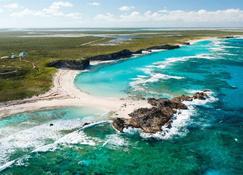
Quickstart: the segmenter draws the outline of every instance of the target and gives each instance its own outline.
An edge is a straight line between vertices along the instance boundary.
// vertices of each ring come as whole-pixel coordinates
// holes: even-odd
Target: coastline
[[[129,118],[128,114],[132,113],[135,110],[142,107],[150,107],[146,100],[136,100],[128,98],[124,99],[105,97],[100,97],[91,95],[78,89],[74,84],[75,77],[80,73],[86,71],[84,70],[82,71],[66,69],[58,69],[58,71],[53,78],[53,87],[47,92],[38,96],[31,97],[31,98],[0,103],[0,119],[11,115],[24,112],[28,112],[47,109],[66,107],[94,107],[103,110],[106,112],[110,113],[112,117]],[[201,39],[189,40],[188,42],[191,44],[201,41],[209,39],[213,39],[216,37],[208,37]],[[106,61],[97,61],[95,65],[100,64],[109,63]]]
[[[117,98],[103,97],[94,96],[87,93],[83,92],[77,88],[73,82],[77,74],[81,73],[81,71],[71,70],[59,69],[54,77],[53,82],[53,86],[50,91],[42,95],[36,96],[28,99],[13,101],[5,103],[0,104],[0,118],[6,117],[11,115],[24,112],[28,112],[46,109],[65,107],[94,107],[102,110],[105,112],[110,112],[112,118],[113,116],[127,118],[129,116],[127,115],[137,108],[151,106],[144,100],[121,99]]]
[[[187,41],[191,44],[195,44],[195,43],[207,40],[213,40],[219,38],[217,37],[202,37],[204,38],[196,39],[189,40]]]

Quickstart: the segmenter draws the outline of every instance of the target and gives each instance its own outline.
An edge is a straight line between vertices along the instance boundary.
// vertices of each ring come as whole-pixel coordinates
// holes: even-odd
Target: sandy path
[[[140,100],[124,99],[94,96],[81,91],[73,84],[74,80],[76,76],[81,71],[69,70],[64,70],[60,69],[56,74],[54,78],[54,85],[52,89],[46,93],[42,95],[33,97],[28,99],[13,101],[5,103],[0,103],[0,118],[10,115],[23,112],[36,111],[36,110],[61,107],[93,107],[98,108],[107,112],[112,112],[113,116],[120,117],[128,117],[128,114],[134,110],[141,107],[149,107],[149,105],[146,101]]]

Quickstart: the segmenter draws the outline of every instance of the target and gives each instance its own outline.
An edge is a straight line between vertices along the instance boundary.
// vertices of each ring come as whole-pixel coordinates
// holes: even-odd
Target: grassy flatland
[[[24,50],[28,52],[29,57],[27,58],[28,62],[17,60],[19,59],[5,60],[7,59],[0,60],[0,101],[6,101],[25,98],[40,94],[48,90],[52,84],[52,76],[57,71],[53,68],[46,67],[46,63],[54,60],[63,59],[84,59],[91,56],[110,53],[124,49],[137,50],[153,46],[164,44],[171,44],[182,43],[188,40],[212,36],[219,37],[236,34],[243,34],[242,32],[207,30],[168,31],[139,30],[137,31],[85,31],[81,32],[77,31],[51,31],[53,32],[42,31],[33,33],[22,31],[23,32],[9,31],[0,31],[0,57],[14,53],[18,53]],[[106,43],[112,40],[118,36],[127,36],[133,38],[131,39],[115,45],[107,45]],[[77,37],[72,37],[69,35],[77,35]],[[64,37],[60,36],[62,35],[67,35]],[[52,35],[49,37],[45,35]]]

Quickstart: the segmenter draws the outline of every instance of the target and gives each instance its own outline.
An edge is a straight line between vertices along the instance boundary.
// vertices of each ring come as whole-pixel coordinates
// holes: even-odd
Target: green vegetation
[[[6,101],[28,97],[40,94],[48,90],[52,84],[52,76],[57,71],[53,68],[45,67],[48,62],[60,59],[84,59],[91,56],[102,54],[106,54],[122,50],[123,49],[129,49],[133,51],[158,45],[165,44],[173,44],[182,43],[188,40],[206,37],[221,37],[229,35],[243,34],[242,32],[207,30],[209,31],[151,31],[147,30],[143,31],[109,31],[77,32],[45,32],[42,37],[42,31],[39,32],[35,31],[35,34],[27,32],[18,32],[0,31],[0,57],[15,53],[17,54],[23,50],[28,52],[28,58],[21,61],[18,59],[0,59],[0,101]],[[117,37],[122,35],[130,36],[133,39],[114,45],[108,45],[107,43]],[[81,35],[78,37],[71,37],[67,34],[72,35]],[[53,36],[47,38],[46,34]],[[67,35],[65,38],[59,35]],[[107,37],[108,34],[114,38]]]

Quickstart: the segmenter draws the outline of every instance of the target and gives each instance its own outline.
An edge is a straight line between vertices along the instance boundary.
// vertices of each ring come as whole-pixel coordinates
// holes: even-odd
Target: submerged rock
[[[196,93],[192,96],[186,96],[184,95],[170,99],[160,98],[161,99],[149,98],[147,102],[153,106],[150,108],[140,108],[129,114],[130,118],[126,119],[121,118],[117,118],[113,120],[113,127],[121,132],[126,128],[126,129],[130,127],[134,128],[138,128],[147,133],[155,133],[161,131],[163,126],[169,126],[172,121],[174,114],[176,114],[178,109],[179,110],[186,110],[189,108],[182,102],[187,101],[191,101],[195,99],[204,100],[208,98],[207,91],[203,91],[205,92],[198,92]]]

